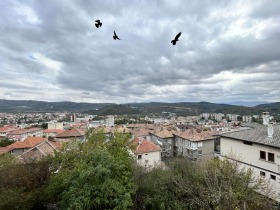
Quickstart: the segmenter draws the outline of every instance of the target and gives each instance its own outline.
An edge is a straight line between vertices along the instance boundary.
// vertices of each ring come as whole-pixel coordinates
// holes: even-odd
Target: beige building
[[[142,166],[148,168],[146,169],[150,169],[156,166],[160,166],[161,164],[161,148],[153,143],[153,142],[143,139],[139,138],[135,138],[134,143],[137,145],[135,150],[134,152],[136,159],[137,163]]]
[[[152,132],[150,132],[151,140],[152,142],[162,148],[162,158],[164,159],[168,157],[173,157],[174,155],[174,137],[171,129],[170,128],[160,127],[157,129],[156,129]]]
[[[239,131],[228,133],[222,134],[220,138],[221,156],[233,159],[239,162],[243,167],[252,169],[256,177],[260,176],[268,180],[273,188],[273,193],[280,193],[280,125],[274,125],[270,124],[266,125],[252,124],[247,129]],[[280,201],[280,196],[274,198],[275,194],[271,197]]]
[[[191,160],[196,161],[202,161],[208,160],[214,157],[215,149],[215,140],[219,137],[212,135],[216,133],[217,132],[209,131],[204,131],[192,128],[193,129],[188,129],[182,132],[174,132],[175,140],[176,156],[183,156]]]

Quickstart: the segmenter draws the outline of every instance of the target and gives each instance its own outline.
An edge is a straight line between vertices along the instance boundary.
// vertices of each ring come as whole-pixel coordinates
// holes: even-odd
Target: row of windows
[[[276,180],[276,176],[272,174],[270,174],[270,179],[275,180]],[[263,171],[260,171],[260,175],[263,177],[267,176],[265,175],[267,174]]]
[[[260,159],[270,161],[271,162],[275,162],[275,157],[274,153],[267,152],[267,153],[264,151],[260,151]]]

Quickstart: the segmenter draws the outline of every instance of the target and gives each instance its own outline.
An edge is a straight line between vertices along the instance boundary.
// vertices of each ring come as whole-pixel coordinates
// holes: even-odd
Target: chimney
[[[273,123],[268,123],[268,137],[271,138],[272,138],[273,134]]]

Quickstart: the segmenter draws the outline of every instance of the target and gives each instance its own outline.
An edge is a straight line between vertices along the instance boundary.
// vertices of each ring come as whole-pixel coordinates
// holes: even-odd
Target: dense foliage
[[[267,187],[267,183],[262,179],[254,179],[251,171],[241,170],[236,162],[214,159],[204,164],[190,162],[183,158],[177,158],[168,162],[166,168],[157,168],[148,171],[135,164],[130,152],[135,148],[129,135],[119,134],[112,136],[107,136],[101,132],[97,133],[93,130],[87,133],[88,141],[84,142],[78,142],[74,140],[65,145],[62,151],[57,153],[54,157],[49,157],[41,161],[27,164],[20,163],[10,155],[0,156],[0,209],[134,209],[138,210],[151,209],[187,209],[198,210],[202,209],[221,210],[243,209],[245,205],[247,209],[276,209],[271,200],[255,191]]]

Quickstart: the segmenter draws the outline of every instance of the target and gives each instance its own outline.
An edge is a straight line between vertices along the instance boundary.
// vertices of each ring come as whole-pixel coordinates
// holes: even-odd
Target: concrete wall
[[[261,172],[265,174],[264,178],[270,182],[270,184],[273,188],[273,192],[280,193],[280,148],[271,147],[266,145],[254,144],[250,145],[244,144],[244,142],[240,140],[236,140],[223,137],[221,137],[221,155],[230,157],[236,159],[240,162],[241,166],[247,168],[245,169],[252,168],[255,177],[259,177]],[[266,160],[260,159],[260,151],[266,152],[266,158],[267,160],[268,152],[273,153],[274,155],[275,162],[271,162]],[[275,175],[276,179],[275,180],[270,177]],[[280,197],[276,200],[280,201]]]
[[[147,153],[137,154],[136,157],[137,163],[143,166],[144,167],[151,168],[160,164],[161,162],[161,152],[159,151],[155,151],[157,152],[151,152]],[[137,158],[140,156],[138,155],[141,155],[141,159]]]

